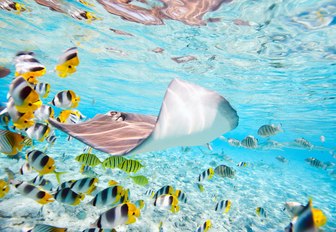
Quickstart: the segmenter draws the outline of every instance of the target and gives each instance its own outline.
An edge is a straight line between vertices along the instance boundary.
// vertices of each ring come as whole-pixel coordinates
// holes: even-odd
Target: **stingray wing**
[[[154,130],[147,140],[133,150],[132,153],[138,153],[165,149],[166,148],[178,146],[188,146],[203,145],[217,138],[223,134],[237,127],[239,119],[237,113],[226,99],[217,93],[209,90],[197,85],[178,79],[174,79],[169,86],[167,90],[162,104],[160,113]]]
[[[128,152],[143,142],[152,132],[156,121],[156,117],[144,115],[135,114],[121,113],[122,117],[116,118],[109,113],[105,115],[99,114],[87,121],[77,124],[63,124],[53,119],[49,119],[50,124],[67,133],[73,137],[94,148],[113,155],[121,155]]]
[[[203,145],[217,138],[221,135],[235,128],[238,124],[238,116],[235,110],[231,107],[230,103],[217,93],[191,83],[177,79],[174,79],[169,86],[163,101],[158,119],[152,116],[125,113],[111,112],[105,115],[98,115],[92,119],[80,124],[62,124],[52,119],[49,120],[52,125],[94,148],[115,155],[119,155],[139,153],[158,150],[162,150],[169,147]]]

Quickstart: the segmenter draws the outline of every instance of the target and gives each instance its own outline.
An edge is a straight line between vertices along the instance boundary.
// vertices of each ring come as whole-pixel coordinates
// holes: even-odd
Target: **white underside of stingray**
[[[208,90],[200,86],[184,81],[175,78],[170,84],[165,95],[158,118],[151,116],[137,114],[117,112],[112,111],[104,115],[98,115],[92,119],[82,123],[73,125],[69,124],[62,124],[52,119],[49,120],[52,125],[76,138],[94,148],[115,155],[122,155],[161,150],[171,147],[203,145],[210,142],[225,133],[237,127],[239,118],[236,112],[225,98],[213,91]]]

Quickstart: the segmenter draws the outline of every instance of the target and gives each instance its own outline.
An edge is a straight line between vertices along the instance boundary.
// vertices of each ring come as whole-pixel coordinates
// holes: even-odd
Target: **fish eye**
[[[28,123],[27,119],[26,121],[25,119],[24,123]]]
[[[135,215],[135,212],[133,212],[133,215]]]
[[[30,106],[32,106],[32,103],[27,104]]]
[[[72,68],[72,65],[69,65],[68,67],[69,69]]]

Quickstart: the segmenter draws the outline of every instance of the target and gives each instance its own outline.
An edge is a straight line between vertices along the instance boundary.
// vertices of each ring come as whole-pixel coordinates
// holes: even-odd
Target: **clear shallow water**
[[[134,185],[125,175],[117,172],[111,175],[130,188],[132,197],[142,198],[147,188],[157,189],[166,184],[171,184],[188,193],[189,204],[181,205],[181,212],[175,215],[155,210],[150,205],[137,223],[121,229],[132,231],[157,231],[160,220],[164,221],[165,231],[194,231],[205,219],[212,219],[214,226],[213,231],[246,231],[245,224],[251,224],[254,231],[281,231],[291,219],[281,210],[284,201],[297,201],[304,203],[311,196],[316,207],[321,208],[329,218],[324,231],[332,231],[336,229],[335,210],[335,197],[336,187],[335,178],[326,171],[309,166],[303,159],[313,156],[323,161],[336,162],[329,152],[335,149],[336,127],[335,29],[336,5],[331,1],[234,1],[223,5],[216,11],[208,13],[205,18],[213,17],[222,19],[216,23],[209,23],[205,26],[190,26],[178,21],[165,20],[165,25],[148,26],[123,20],[106,12],[98,2],[90,10],[102,19],[89,23],[79,21],[60,13],[51,11],[29,0],[24,4],[32,10],[18,14],[0,10],[0,41],[1,51],[0,64],[14,70],[12,59],[18,50],[33,50],[38,60],[46,66],[49,72],[41,80],[50,83],[52,87],[47,103],[60,90],[72,89],[82,98],[78,109],[88,117],[111,110],[157,115],[168,83],[177,76],[223,94],[237,111],[240,118],[238,127],[224,136],[242,139],[249,134],[256,136],[259,126],[269,123],[281,123],[284,133],[271,138],[287,145],[283,149],[266,149],[250,150],[232,147],[218,139],[212,144],[214,152],[207,151],[205,147],[199,147],[207,154],[203,154],[195,147],[188,153],[183,153],[178,148],[165,151],[134,156],[147,166],[140,172],[150,178],[150,186],[145,188]],[[88,207],[88,218],[84,221],[77,219],[74,214],[87,206],[69,207],[54,203],[46,206],[45,222],[57,225],[62,217],[65,226],[75,231],[86,228],[103,210],[94,210]],[[60,170],[71,170],[63,179],[70,179],[75,173],[80,179],[79,166],[72,163],[73,157],[81,153],[83,146],[77,141],[67,142],[65,136],[58,132],[59,137],[54,147],[50,151]],[[65,79],[61,79],[52,71],[62,51],[74,45],[78,46],[80,62],[77,73]],[[215,167],[220,164],[227,164],[238,170],[233,180],[216,177],[205,183],[206,192],[200,193],[194,185],[195,180],[201,172],[211,166]],[[13,207],[13,214],[0,218],[6,230],[16,230],[27,224],[33,224],[37,219],[34,214],[26,216],[15,212],[24,212],[28,206]],[[302,136],[317,146],[324,146],[324,150],[310,150],[286,148],[288,143]],[[214,195],[218,199],[230,199],[233,203],[229,215],[214,214]],[[10,194],[0,202],[0,210],[6,210],[8,201],[17,204],[16,200],[39,206],[11,190]],[[5,102],[11,77],[0,79],[0,101]],[[12,167],[17,170],[23,162],[1,157],[1,167]],[[263,223],[255,214],[255,209],[258,205],[267,209],[268,219]],[[197,59],[184,63],[177,63],[171,58],[187,55],[193,56]],[[284,165],[275,160],[276,155],[284,155],[290,162]],[[252,167],[244,168],[234,167],[240,161],[250,162]],[[121,30],[134,36],[115,34],[110,28]],[[101,188],[109,177],[105,174],[100,177]],[[224,160],[222,152],[234,159],[233,163]],[[152,52],[157,46],[165,50],[161,53]],[[243,20],[250,25],[238,25],[238,20]],[[323,144],[320,140],[321,134],[327,138]],[[60,155],[66,152],[67,158],[63,161]],[[75,1],[68,1],[86,10]]]

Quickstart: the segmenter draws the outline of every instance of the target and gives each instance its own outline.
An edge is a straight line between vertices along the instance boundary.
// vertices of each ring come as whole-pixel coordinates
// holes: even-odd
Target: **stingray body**
[[[239,119],[237,113],[226,99],[217,93],[191,83],[178,79],[174,79],[170,84],[166,92],[161,108],[160,113],[158,117],[146,115],[111,111],[105,114],[99,114],[90,120],[77,124],[62,124],[53,119],[49,119],[50,123],[57,128],[67,133],[73,137],[98,150],[114,155],[126,155],[161,150],[171,147],[182,146],[193,146],[205,144],[217,138],[221,135],[237,127]]]

